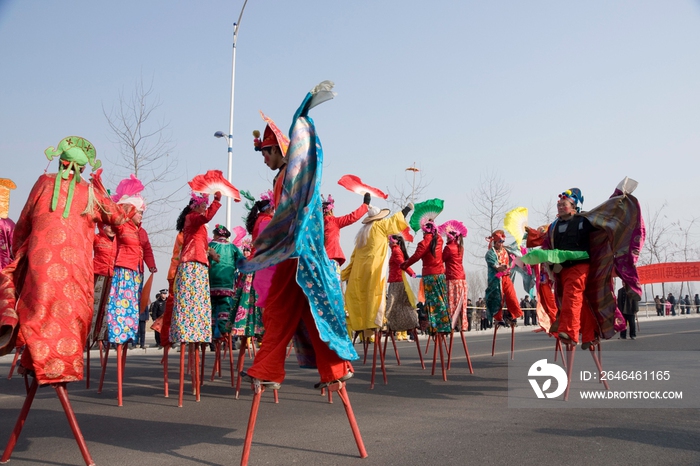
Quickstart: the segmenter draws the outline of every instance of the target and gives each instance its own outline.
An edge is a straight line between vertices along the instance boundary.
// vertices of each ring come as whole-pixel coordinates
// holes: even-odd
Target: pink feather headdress
[[[330,194],[323,200],[322,205],[323,213],[324,215],[330,213],[334,208],[334,200]]]
[[[191,192],[190,206],[194,208],[202,204],[208,204],[209,202],[209,194],[205,193]]]
[[[441,235],[448,235],[453,238],[460,236],[465,237],[467,236],[468,231],[466,227],[462,222],[455,220],[449,220],[438,227],[438,230]]]
[[[119,204],[128,204],[132,205],[141,211],[145,210],[145,202],[140,193],[144,190],[144,186],[140,180],[132,173],[129,178],[123,179],[118,185],[114,193],[111,197],[113,201]]]

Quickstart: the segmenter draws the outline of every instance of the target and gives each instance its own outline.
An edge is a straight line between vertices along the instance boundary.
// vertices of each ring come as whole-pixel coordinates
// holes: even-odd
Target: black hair
[[[255,202],[252,207],[246,219],[246,229],[248,233],[252,235],[254,227],[260,212],[264,211],[266,207],[270,204],[270,199],[264,199]]]
[[[409,256],[406,247],[405,242],[402,236],[403,235],[392,235],[392,238],[396,241],[400,248],[402,252],[405,261],[409,259]]]
[[[182,211],[178,217],[178,218],[176,222],[176,229],[178,232],[182,232],[184,228],[186,215],[187,216],[192,210],[192,201],[190,201],[190,202]]]
[[[430,233],[433,236],[430,243],[430,249],[431,253],[435,258],[436,256],[436,252],[439,233],[438,235],[437,231],[434,231]]]

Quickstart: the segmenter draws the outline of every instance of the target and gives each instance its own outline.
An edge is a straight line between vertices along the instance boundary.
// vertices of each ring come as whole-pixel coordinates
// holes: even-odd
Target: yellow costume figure
[[[349,315],[348,328],[352,331],[370,330],[382,327],[386,303],[386,289],[388,274],[388,236],[398,234],[408,227],[405,218],[412,206],[396,213],[390,217],[384,219],[389,213],[388,209],[379,210],[375,207],[370,207],[368,215],[363,221],[364,225],[356,237],[356,245],[351,257],[349,265],[341,272],[341,280],[347,282],[345,297],[346,309]]]

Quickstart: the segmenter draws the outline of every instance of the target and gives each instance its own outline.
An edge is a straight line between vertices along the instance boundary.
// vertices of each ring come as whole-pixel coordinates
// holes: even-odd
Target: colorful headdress
[[[486,239],[489,243],[489,248],[492,247],[493,243],[496,242],[505,242],[506,236],[505,237],[505,232],[502,230],[496,230],[490,236],[486,237]]]
[[[268,117],[260,110],[261,117],[267,124],[267,125],[264,131],[262,141],[260,138],[260,133],[257,129],[253,132],[254,138],[254,147],[256,151],[261,151],[265,148],[275,146],[279,146],[284,157],[286,156],[289,144],[289,139],[277,126],[272,119]]]
[[[9,213],[10,191],[17,188],[15,184],[11,179],[0,178],[0,219],[8,218]]]
[[[138,211],[145,211],[145,202],[140,193],[144,190],[144,186],[140,180],[135,175],[131,174],[129,178],[122,180],[118,185],[114,193],[111,197],[113,201],[119,204],[129,204],[134,206]]]
[[[260,195],[260,200],[267,200],[269,201],[268,208],[272,208],[274,210],[275,206],[274,201],[274,194],[271,190],[267,190]],[[267,208],[264,210],[268,210]]]
[[[202,204],[206,204],[205,205],[209,203],[209,195],[206,193],[191,192],[190,207],[194,208]]]
[[[438,229],[434,222],[435,221],[429,220],[421,224],[421,230],[426,233],[437,233]]]
[[[413,213],[409,222],[411,228],[416,232],[428,221],[434,221],[436,218],[442,211],[444,207],[444,201],[436,198],[428,200],[415,204]]]
[[[584,202],[584,198],[579,188],[572,188],[565,191],[559,195],[559,199],[568,199],[572,201],[577,212],[581,212],[581,206]]]
[[[231,235],[231,233],[224,225],[218,224],[214,227],[213,233],[217,235],[225,238],[229,238]]]
[[[334,200],[330,194],[322,201],[323,214],[325,215],[330,213],[334,208]]]
[[[81,180],[79,173],[80,169],[89,163],[94,170],[100,168],[101,162],[96,159],[96,151],[93,145],[87,140],[83,138],[75,136],[71,136],[61,140],[56,149],[52,146],[45,150],[45,154],[49,161],[58,156],[62,162],[59,166],[59,170],[54,185],[54,189],[50,211],[54,212],[57,206],[60,189],[61,180],[66,180],[69,178],[71,171],[75,172],[73,177],[70,182],[68,190],[68,195],[62,218],[67,218],[69,214],[74,192],[74,185]]]
[[[459,236],[466,237],[468,232],[467,228],[462,222],[455,220],[449,220],[443,224],[438,227],[438,230],[441,235],[445,235],[455,239]]]

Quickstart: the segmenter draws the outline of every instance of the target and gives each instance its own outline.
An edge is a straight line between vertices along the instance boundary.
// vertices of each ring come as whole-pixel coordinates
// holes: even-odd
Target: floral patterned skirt
[[[446,333],[451,331],[451,326],[450,315],[448,305],[448,298],[445,274],[437,274],[435,275],[427,275],[422,278],[424,285],[425,303],[424,307],[428,314],[429,320],[429,330],[431,333],[436,332]]]
[[[204,264],[197,262],[184,262],[179,265],[177,271],[174,282],[175,300],[170,331],[170,342],[177,343],[211,342],[212,330],[211,323],[212,309],[209,282],[208,267]]]
[[[468,288],[466,280],[462,279],[458,279],[456,280],[448,280],[447,283],[449,307],[452,321],[455,323],[455,327],[458,331],[460,329],[459,324],[461,319],[461,330],[468,331],[467,299]]]
[[[251,337],[257,335],[262,335],[264,331],[262,320],[262,309],[254,303],[258,300],[258,296],[253,285],[254,273],[247,274],[239,273],[236,282],[231,315],[232,321],[232,334],[238,336],[244,336]]]
[[[110,343],[121,344],[125,343],[131,339],[135,340],[138,329],[140,299],[142,283],[142,274],[132,270],[120,267],[115,267],[111,285],[107,311],[108,339]]]

